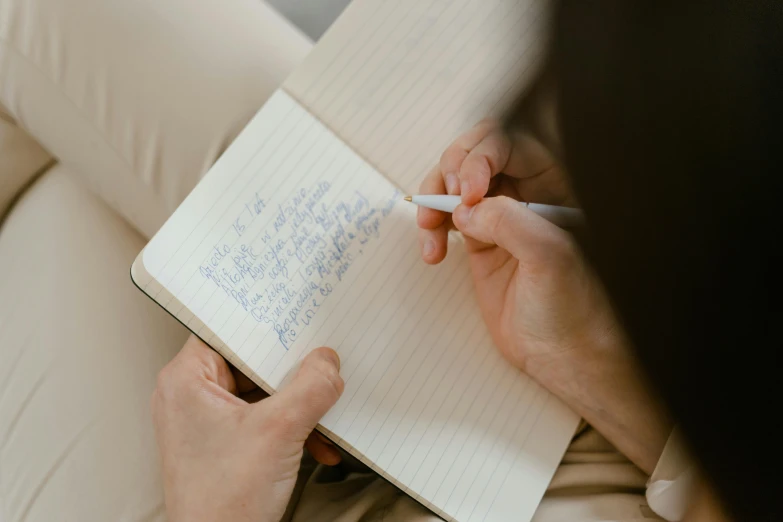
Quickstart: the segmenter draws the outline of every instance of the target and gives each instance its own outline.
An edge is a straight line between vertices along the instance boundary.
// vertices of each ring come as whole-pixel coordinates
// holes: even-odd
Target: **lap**
[[[584,428],[572,442],[532,522],[559,522],[564,520],[584,522],[615,521],[632,522],[649,522],[661,520],[648,508],[644,493],[647,476],[620,454],[601,436],[591,428]],[[348,459],[344,470],[332,470],[320,466],[309,478],[293,512],[293,522],[316,520],[340,522],[380,521],[391,522],[434,522],[441,520],[424,507],[366,468]]]

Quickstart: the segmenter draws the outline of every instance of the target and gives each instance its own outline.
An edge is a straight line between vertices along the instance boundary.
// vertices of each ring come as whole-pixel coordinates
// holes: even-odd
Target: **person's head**
[[[559,133],[565,163],[590,226],[584,249],[606,286],[642,364],[686,436],[692,452],[729,514],[738,520],[783,520],[783,508],[775,496],[782,482],[778,429],[781,401],[780,367],[782,291],[783,191],[783,5],[774,1],[562,0],[554,16],[552,67],[557,83]]]

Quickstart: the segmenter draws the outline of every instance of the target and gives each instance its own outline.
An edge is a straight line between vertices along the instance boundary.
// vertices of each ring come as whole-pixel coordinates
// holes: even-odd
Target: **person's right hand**
[[[451,217],[446,213],[423,208],[419,209],[420,240],[424,261],[438,264],[446,255],[448,230],[454,225],[465,235],[474,282],[483,315],[496,344],[512,363],[533,376],[564,354],[614,330],[614,319],[599,286],[583,261],[570,235],[526,208],[519,201],[564,205],[575,204],[565,176],[543,146],[531,136],[508,137],[496,123],[487,119],[456,140],[443,154],[440,163],[422,184],[421,194],[461,194],[463,203]]]
[[[420,207],[418,219],[423,260],[437,265],[446,255],[448,230],[454,225],[465,237],[472,275],[484,321],[501,353],[511,362],[561,398],[643,469],[651,472],[669,433],[669,425],[661,419],[655,403],[638,379],[635,365],[602,286],[582,257],[570,234],[527,209],[520,201],[565,205],[575,204],[565,176],[543,146],[530,136],[507,137],[497,124],[486,120],[455,141],[444,153],[439,164],[422,184],[421,194],[461,194],[462,202],[453,215]]]

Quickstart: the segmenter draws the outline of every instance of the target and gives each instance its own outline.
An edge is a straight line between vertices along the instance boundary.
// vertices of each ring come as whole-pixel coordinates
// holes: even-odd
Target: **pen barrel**
[[[584,219],[582,211],[578,209],[542,204],[520,202],[520,205],[524,205],[532,211],[558,226],[565,228],[571,228],[579,226],[584,223]],[[411,202],[417,205],[445,212],[452,213],[461,202],[461,196],[455,195],[419,195],[411,197]]]
[[[420,195],[412,197],[412,203],[428,208],[445,212],[452,213],[461,202],[461,196],[455,195]]]
[[[580,226],[584,224],[584,217],[582,211],[578,209],[572,208],[541,204],[531,203],[526,206],[534,212],[544,218],[556,225],[563,228],[571,228]]]

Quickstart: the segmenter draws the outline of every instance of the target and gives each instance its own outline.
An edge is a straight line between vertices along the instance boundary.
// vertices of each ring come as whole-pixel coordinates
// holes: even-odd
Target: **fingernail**
[[[456,195],[459,189],[459,181],[457,175],[453,173],[448,173],[445,177],[445,181],[447,192],[451,195]]]
[[[434,254],[435,250],[435,246],[434,241],[430,240],[426,240],[423,246],[422,251],[424,257],[428,258],[432,256]]]
[[[459,205],[455,210],[453,214],[453,220],[457,226],[461,228],[465,227],[468,223],[472,214],[474,207],[470,207],[463,205]]]
[[[326,358],[328,358],[337,368],[339,372],[341,365],[341,364],[339,356],[334,350],[323,350],[323,352]]]
[[[463,179],[461,183],[461,194],[464,195],[469,193],[471,187],[470,182],[468,179]]]

